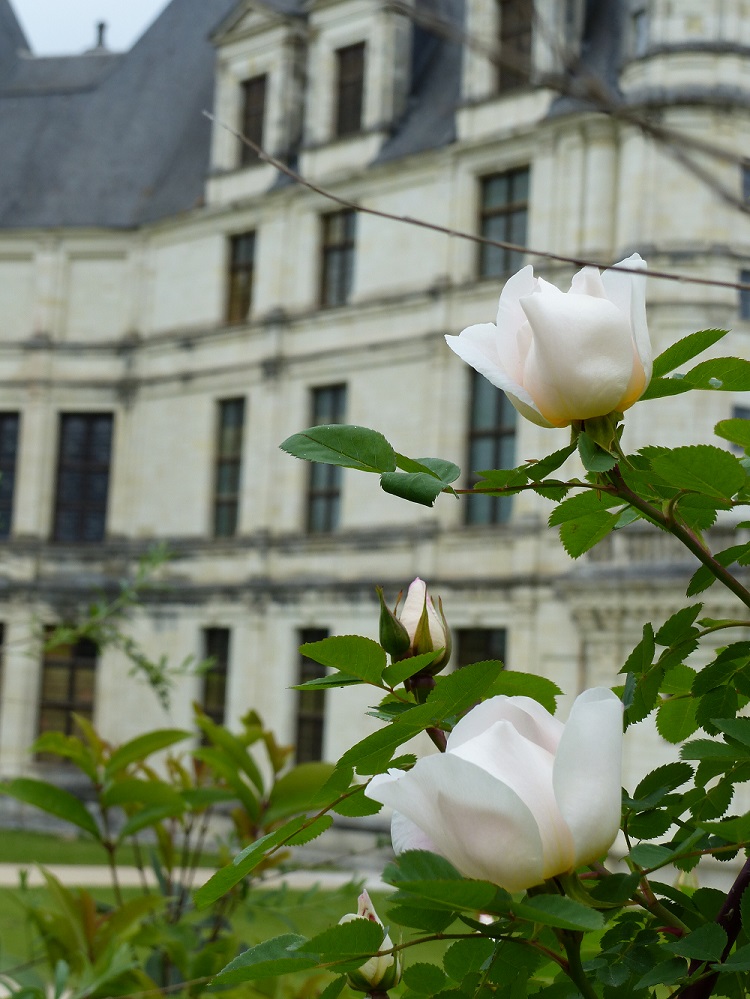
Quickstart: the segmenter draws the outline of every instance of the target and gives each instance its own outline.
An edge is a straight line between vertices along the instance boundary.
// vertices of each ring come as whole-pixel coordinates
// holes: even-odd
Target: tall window
[[[342,477],[342,467],[319,463],[314,463],[310,466],[307,505],[307,530],[312,533],[328,533],[333,531],[339,526]],[[334,385],[314,389],[312,395],[312,425],[320,425],[340,423],[344,422],[346,406],[346,385]]]
[[[203,692],[201,700],[201,706],[207,716],[218,725],[225,725],[227,687],[229,664],[230,632],[228,628],[213,627],[204,629],[203,634],[204,658],[211,658],[214,662],[203,675]]]
[[[324,731],[325,701],[325,690],[303,690],[297,692],[295,745],[297,763],[314,762],[322,759]],[[326,675],[326,668],[300,654],[297,683],[302,683]],[[319,628],[306,628],[298,631],[298,641],[300,645],[320,641],[328,637],[328,630]]]
[[[750,289],[745,288],[740,290],[739,295],[739,310],[740,318],[744,320],[750,320]],[[750,270],[741,270],[739,273],[739,283],[750,286]]]
[[[111,413],[86,413],[82,414],[61,414],[53,538],[62,542],[97,542],[103,540],[105,535],[112,439],[113,417]]]
[[[267,75],[261,75],[242,82],[242,117],[240,127],[242,135],[253,142],[258,146],[263,147],[265,109],[267,82]],[[255,150],[243,142],[240,142],[240,165],[251,165],[259,162],[259,157]]]
[[[240,398],[219,401],[218,409],[218,419],[215,474],[213,528],[215,537],[233,537],[237,529],[241,480],[241,467],[245,406],[245,400]]]
[[[534,5],[533,0],[498,0],[499,40],[498,90],[502,93],[528,84],[530,77],[532,46],[532,29]]]
[[[470,487],[480,479],[476,472],[490,469],[511,468],[515,465],[516,412],[503,393],[477,372],[472,372],[468,450],[468,466],[470,470]],[[504,522],[510,517],[512,497],[475,494],[466,496],[466,523],[472,525],[489,525]]]
[[[93,717],[98,648],[94,642],[83,637],[74,644],[58,646],[44,653],[42,662],[39,707],[38,735],[52,730],[69,735],[73,733],[75,725],[73,715],[77,714],[92,722]],[[49,759],[59,759],[50,755]]]
[[[456,668],[460,668],[475,662],[481,662],[491,660],[499,660],[505,663],[506,658],[507,636],[506,630],[502,628],[473,628],[469,629],[456,629],[453,633],[457,648],[455,660]]]
[[[8,539],[11,529],[16,466],[19,420],[19,413],[0,413],[0,539]]]
[[[227,304],[227,322],[234,324],[243,323],[247,320],[252,299],[256,237],[254,231],[231,236]]]
[[[350,297],[352,289],[354,272],[356,213],[351,209],[327,214],[322,217],[322,260],[321,303],[325,306],[334,306],[346,304]]]
[[[526,167],[482,178],[481,187],[480,234],[486,238],[525,246],[527,236],[528,203],[530,170]],[[489,245],[480,244],[479,277],[501,277],[516,271],[522,264],[523,254],[519,251]]]
[[[336,50],[336,112],[335,135],[341,137],[360,132],[362,126],[365,62],[365,42]]]
[[[746,204],[750,203],[750,163],[743,163],[741,167],[741,186],[742,198]]]

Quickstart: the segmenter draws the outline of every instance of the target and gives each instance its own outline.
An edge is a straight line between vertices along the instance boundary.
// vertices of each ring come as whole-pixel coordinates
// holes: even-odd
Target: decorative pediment
[[[261,3],[256,0],[242,0],[212,35],[212,42],[218,46],[260,33],[270,28],[289,23],[290,19],[296,21],[302,14],[294,0],[279,0]]]

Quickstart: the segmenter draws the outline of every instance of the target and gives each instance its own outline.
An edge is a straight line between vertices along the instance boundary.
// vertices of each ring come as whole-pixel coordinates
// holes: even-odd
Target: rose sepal
[[[378,586],[376,589],[381,605],[379,625],[379,641],[381,646],[391,657],[394,662],[400,660],[409,649],[411,641],[408,631],[396,615],[386,604],[382,587]],[[400,592],[396,607],[401,599],[402,595]]]
[[[592,896],[576,872],[569,872],[557,876],[551,883],[562,889],[565,896],[590,908],[597,910],[605,910],[622,908],[624,902],[609,902],[596,899]]]

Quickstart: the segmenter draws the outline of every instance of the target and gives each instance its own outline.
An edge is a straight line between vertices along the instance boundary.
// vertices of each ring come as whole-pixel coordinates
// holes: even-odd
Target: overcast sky
[[[10,0],[34,53],[40,55],[80,53],[93,46],[96,38],[96,25],[100,20],[107,23],[107,46],[114,51],[127,50],[166,6],[170,0]]]

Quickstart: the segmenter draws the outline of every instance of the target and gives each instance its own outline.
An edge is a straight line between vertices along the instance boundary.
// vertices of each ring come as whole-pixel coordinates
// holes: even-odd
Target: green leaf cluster
[[[418,504],[431,506],[442,491],[453,492],[450,485],[460,476],[460,469],[453,462],[436,458],[413,459],[398,453],[380,432],[358,426],[338,424],[313,427],[289,437],[280,446],[286,453],[301,459],[379,474],[381,488],[386,492]]]

